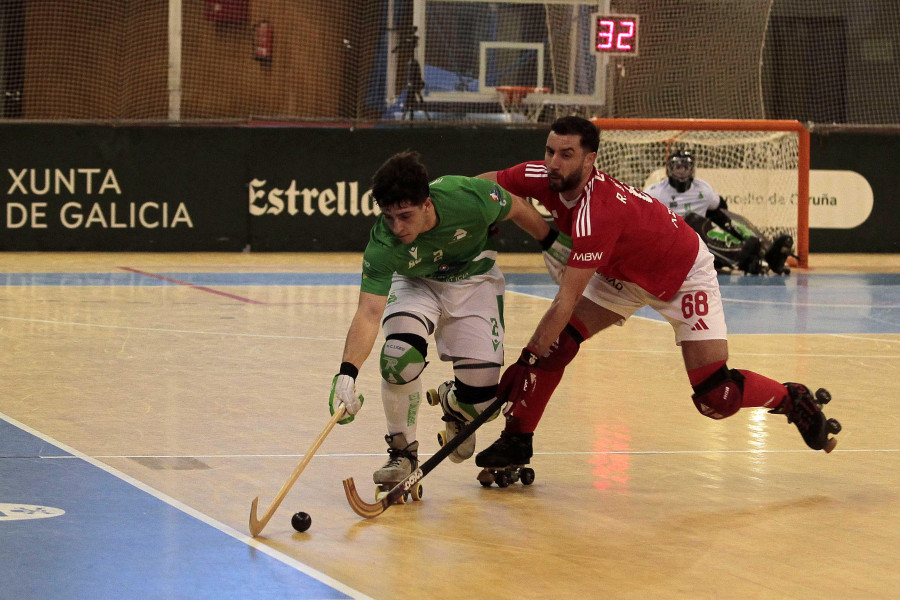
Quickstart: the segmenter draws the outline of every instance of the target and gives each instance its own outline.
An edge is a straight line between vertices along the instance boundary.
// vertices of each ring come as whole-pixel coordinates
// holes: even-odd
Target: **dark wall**
[[[821,252],[865,252],[900,253],[900,199],[898,195],[898,166],[900,162],[900,135],[894,134],[825,132],[811,135],[811,169],[853,171],[863,176],[871,186],[874,196],[874,206],[869,218],[856,228],[848,229],[810,228],[810,250]]]
[[[405,148],[423,152],[432,177],[447,174],[473,175],[542,157],[546,132],[533,129],[395,127],[382,129],[135,126],[8,124],[0,126],[0,250],[165,251],[239,251],[249,246],[254,251],[362,251],[376,213],[368,191],[370,177],[386,157]],[[896,165],[900,156],[900,135],[830,133],[813,135],[812,168],[856,171],[866,178],[874,193],[874,207],[868,219],[854,229],[811,229],[812,252],[900,252],[897,239]],[[504,223],[501,250],[536,250],[536,245],[513,226]]]

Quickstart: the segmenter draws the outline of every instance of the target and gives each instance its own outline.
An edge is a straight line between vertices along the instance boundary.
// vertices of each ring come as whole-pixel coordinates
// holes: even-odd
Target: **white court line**
[[[125,331],[142,331],[156,333],[169,333],[234,337],[305,340],[312,341],[343,343],[346,338],[340,337],[302,336],[225,332],[159,328],[151,328],[87,323],[15,317],[0,315],[0,320],[6,320],[49,324],[54,325],[88,327],[108,329],[117,329]],[[801,357],[888,359],[896,359],[900,356],[882,355],[843,354],[777,353],[750,353],[742,352],[741,356],[768,356]],[[613,349],[585,347],[580,352],[630,353],[643,354],[671,354],[674,350],[641,350]],[[869,340],[869,338],[838,334],[790,334],[797,336],[835,336],[853,339]],[[632,316],[636,318],[661,325],[669,325],[666,322],[639,316]],[[777,334],[738,334],[742,335],[779,335]],[[876,339],[875,341],[890,341]]]
[[[375,600],[321,572],[278,551],[247,535],[242,533],[139,481],[85,454],[35,430],[1,412],[0,418],[20,429],[87,462],[92,465],[149,494],[154,497],[216,529],[327,585],[355,599],[362,600]]]
[[[842,308],[875,308],[879,309],[896,308],[900,308],[900,304],[880,304],[876,305],[870,304],[821,303],[815,302],[778,301],[766,300],[755,300],[727,298],[723,297],[723,301],[726,302],[752,304],[781,305],[807,307]]]
[[[897,337],[897,339],[873,338],[859,336],[855,335],[841,334],[831,334],[837,337],[858,340],[872,341],[879,342],[896,343],[900,343],[900,337]],[[883,334],[886,335],[892,335],[896,336],[898,334]]]
[[[791,450],[755,449],[737,450],[660,450],[584,451],[535,452],[534,455],[563,457],[568,456],[595,455],[685,455],[708,454],[776,454],[805,453],[811,451],[803,448]],[[187,458],[200,459],[247,459],[270,458],[286,458],[295,459],[303,457],[303,454],[232,454],[198,455],[97,455],[96,459],[136,459],[140,458],[181,459]],[[355,458],[382,457],[383,453],[316,453],[315,458]],[[879,448],[877,449],[841,449],[840,453],[900,452],[900,448]],[[62,456],[42,456],[41,459],[67,459],[76,457]],[[433,456],[433,453],[420,453],[419,456]]]
[[[268,334],[238,333],[230,332],[205,331],[159,328],[152,328],[75,322],[15,317],[0,315],[0,319],[6,320],[69,326],[89,327],[111,329],[117,329],[135,331],[142,331],[158,333],[183,333],[197,335],[208,335],[238,337],[261,338],[292,339],[318,341],[333,341],[339,338],[308,336],[299,336]]]
[[[723,296],[722,298],[723,302],[749,304],[776,305],[807,307],[836,308],[864,308],[891,309],[900,308],[900,304],[877,304],[879,305],[866,304],[832,303],[810,302],[784,301],[744,299],[730,298]],[[539,298],[550,301],[553,299],[543,296],[508,288],[507,286],[507,291],[530,297]]]
[[[828,358],[891,359],[896,359],[900,358],[900,354],[896,355],[868,355],[855,353],[849,354],[797,353],[771,352],[773,353],[747,352],[740,352],[738,356],[789,357],[819,357]],[[580,349],[579,353],[592,352],[612,353],[617,354],[624,353],[647,354],[666,354],[673,353],[677,354],[677,350],[640,350],[618,349],[584,347]],[[831,335],[829,334],[793,334],[796,335]],[[766,334],[753,334],[756,335],[768,335]],[[745,334],[735,334],[738,335],[747,335]]]

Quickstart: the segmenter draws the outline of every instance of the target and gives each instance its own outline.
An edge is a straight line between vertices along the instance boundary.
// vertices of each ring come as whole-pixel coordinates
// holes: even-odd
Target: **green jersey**
[[[389,295],[393,273],[447,282],[458,281],[489,271],[495,263],[496,247],[488,232],[492,224],[505,218],[513,207],[510,194],[490,180],[458,176],[443,176],[429,184],[430,196],[439,222],[434,228],[419,235],[412,243],[404,244],[395,237],[385,222],[383,216],[379,216],[370,233],[370,239],[364,252],[361,291],[383,296]]]

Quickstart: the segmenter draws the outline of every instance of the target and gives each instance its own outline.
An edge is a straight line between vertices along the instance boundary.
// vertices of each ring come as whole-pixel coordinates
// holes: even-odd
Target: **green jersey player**
[[[433,334],[439,359],[453,363],[454,379],[440,385],[437,391],[444,413],[444,439],[449,439],[490,404],[495,395],[503,360],[503,302],[505,281],[495,262],[497,251],[489,231],[499,221],[510,219],[545,246],[555,239],[554,233],[533,206],[491,181],[461,176],[443,176],[430,183],[419,153],[408,151],[390,157],[373,176],[372,195],[382,212],[372,229],[364,255],[358,307],[349,329],[338,374],[334,378],[329,402],[332,414],[342,406],[350,416],[340,422],[350,422],[362,405],[362,396],[357,394],[354,383],[360,368],[372,350],[380,324],[386,338],[381,352],[382,398],[387,424],[388,462],[372,476],[377,485],[387,491],[418,467],[416,432],[417,414],[423,388],[420,376],[427,364],[428,337]],[[460,462],[472,456],[475,444],[474,435],[450,454],[451,461]]]

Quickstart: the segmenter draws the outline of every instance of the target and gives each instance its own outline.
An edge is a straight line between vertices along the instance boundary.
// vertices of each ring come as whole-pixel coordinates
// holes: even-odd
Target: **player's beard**
[[[548,185],[551,191],[559,193],[575,190],[580,184],[580,173],[574,173],[569,176],[558,179],[548,178]]]

